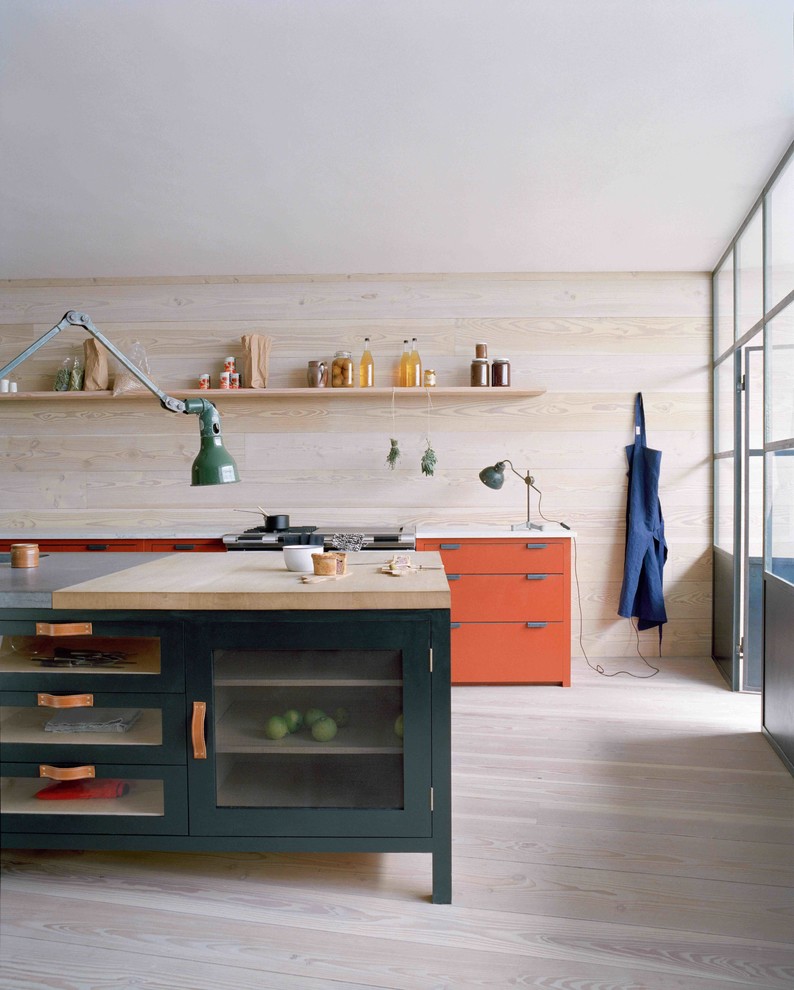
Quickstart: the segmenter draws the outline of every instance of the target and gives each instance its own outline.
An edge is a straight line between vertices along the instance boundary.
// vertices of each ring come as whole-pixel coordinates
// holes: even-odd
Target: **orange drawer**
[[[456,684],[475,683],[550,683],[570,686],[570,645],[566,622],[551,622],[529,626],[525,623],[451,623],[452,682]]]
[[[453,621],[466,622],[541,621],[562,621],[564,613],[564,580],[561,574],[506,574],[488,575],[447,573],[451,596],[451,613]]]
[[[155,552],[225,552],[226,548],[222,540],[209,538],[195,539],[185,538],[187,539],[157,539],[148,541],[148,550]]]
[[[564,546],[561,541],[523,539],[507,539],[502,541],[426,540],[419,541],[423,550],[435,550],[440,551],[447,573],[491,574],[506,573],[526,573],[533,572],[562,573],[564,569]]]

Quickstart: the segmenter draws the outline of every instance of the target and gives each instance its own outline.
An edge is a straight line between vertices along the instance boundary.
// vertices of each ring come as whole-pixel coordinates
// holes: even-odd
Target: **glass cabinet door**
[[[208,628],[202,638],[211,660],[194,666],[212,671],[206,683],[191,686],[194,752],[188,757],[191,787],[191,820],[208,833],[236,834],[251,828],[286,834],[360,834],[363,821],[372,834],[417,834],[418,822],[430,828],[429,627],[425,622],[376,621],[356,618],[352,620],[243,622]],[[206,759],[200,753],[206,741]]]

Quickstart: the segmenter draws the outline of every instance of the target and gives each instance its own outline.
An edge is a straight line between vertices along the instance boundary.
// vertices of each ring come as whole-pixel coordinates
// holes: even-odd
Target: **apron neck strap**
[[[645,420],[642,393],[637,393],[635,400],[634,415],[635,435],[634,439],[635,445],[640,442],[642,446],[646,446],[646,437]]]

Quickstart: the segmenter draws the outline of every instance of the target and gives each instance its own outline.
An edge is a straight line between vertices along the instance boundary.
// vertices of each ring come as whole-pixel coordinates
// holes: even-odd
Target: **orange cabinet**
[[[456,684],[477,683],[551,683],[570,686],[570,538],[531,537],[524,535],[504,538],[417,538],[417,550],[440,551],[450,586],[452,631],[451,636],[452,683]]]
[[[202,551],[207,552],[225,552],[225,546],[221,538],[144,539],[43,539],[33,537],[19,537],[15,539],[0,539],[0,552],[7,552],[13,543],[26,542],[34,542],[38,544],[41,552],[178,552]]]

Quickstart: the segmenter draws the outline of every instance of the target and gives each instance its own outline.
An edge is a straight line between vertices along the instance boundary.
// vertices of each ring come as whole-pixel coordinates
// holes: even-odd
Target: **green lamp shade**
[[[225,448],[220,437],[207,438],[202,436],[200,450],[192,465],[191,486],[215,485],[236,482],[240,480],[239,473],[235,461]]]
[[[225,448],[221,437],[220,418],[214,405],[206,399],[190,399],[185,400],[185,412],[199,415],[201,443],[199,452],[192,465],[191,486],[213,485],[238,482],[240,478],[235,461]]]
[[[485,468],[479,473],[479,477],[482,483],[491,489],[498,490],[503,486],[505,478],[504,471],[504,462],[498,462],[494,466],[490,466]]]

